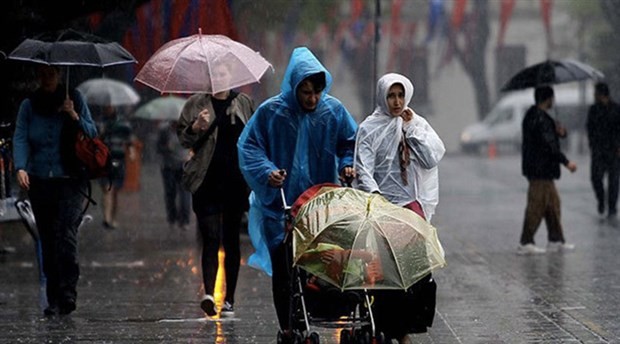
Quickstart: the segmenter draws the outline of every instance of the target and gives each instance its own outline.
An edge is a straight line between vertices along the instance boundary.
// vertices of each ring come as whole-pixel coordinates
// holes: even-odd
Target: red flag
[[[497,43],[498,47],[502,47],[505,33],[507,29],[508,22],[512,13],[516,0],[502,0],[501,4],[500,13],[500,26],[498,35],[498,39]]]
[[[541,14],[546,33],[547,37],[547,41],[549,46],[553,45],[552,35],[551,30],[551,16],[552,0],[540,0],[541,10]]]
[[[465,13],[465,11],[467,4],[467,0],[455,0],[452,13],[451,21],[452,27],[455,32],[459,31],[462,25]]]

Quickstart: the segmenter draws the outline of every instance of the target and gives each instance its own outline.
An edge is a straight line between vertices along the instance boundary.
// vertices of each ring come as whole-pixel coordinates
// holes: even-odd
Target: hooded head
[[[313,103],[310,99],[310,105],[302,105],[298,96],[298,88],[302,87],[299,93],[302,93],[306,87],[314,93],[321,88],[317,87],[324,83],[324,87],[320,93],[319,97],[319,101],[323,99],[330,89],[332,84],[332,76],[307,47],[300,47],[293,50],[284,78],[281,85],[281,92],[282,96],[290,107],[295,109],[311,111],[315,110],[310,108],[306,108]],[[308,86],[308,79],[310,82],[312,87]]]
[[[402,105],[397,111],[402,112],[407,107],[413,96],[414,92],[414,87],[410,80],[401,74],[393,73],[387,73],[378,80],[376,91],[377,111],[390,116],[393,116],[390,110],[390,103],[388,100],[388,96],[390,96],[390,89],[397,84],[401,85],[404,92]],[[394,94],[391,96],[398,96],[398,94]]]

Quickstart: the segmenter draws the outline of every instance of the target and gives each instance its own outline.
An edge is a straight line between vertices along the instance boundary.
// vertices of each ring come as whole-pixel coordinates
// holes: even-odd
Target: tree
[[[486,62],[485,57],[486,49],[490,33],[489,25],[488,0],[476,0],[472,2],[472,11],[465,18],[463,31],[455,32],[452,28],[448,28],[448,34],[450,49],[460,62],[473,84],[476,97],[476,102],[479,118],[483,119],[488,112],[490,105],[488,83],[486,79]],[[460,43],[460,33],[463,33],[463,43]]]

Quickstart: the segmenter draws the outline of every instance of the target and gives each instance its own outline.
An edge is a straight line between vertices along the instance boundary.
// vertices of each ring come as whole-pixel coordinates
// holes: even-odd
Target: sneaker
[[[599,214],[602,215],[603,215],[605,211],[605,207],[604,203],[600,202],[599,201],[597,209]]]
[[[225,302],[221,309],[220,314],[221,317],[233,317],[234,315],[234,311],[233,304],[227,301],[225,301]]]
[[[520,245],[517,250],[517,254],[520,255],[544,254],[546,252],[545,249],[537,247],[533,243],[529,243],[524,245]]]
[[[215,303],[214,299],[212,295],[204,295],[202,300],[200,304],[201,309],[209,316],[214,316],[218,313],[215,307]]]
[[[550,252],[570,251],[575,249],[575,245],[573,244],[565,243],[561,242],[557,241],[559,242],[549,242],[547,245],[547,251]]]

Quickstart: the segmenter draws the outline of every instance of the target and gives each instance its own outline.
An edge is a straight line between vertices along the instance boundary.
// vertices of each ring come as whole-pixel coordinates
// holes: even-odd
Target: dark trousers
[[[291,276],[292,264],[291,266],[292,257],[291,246],[283,243],[270,250],[270,257],[272,265],[272,292],[275,310],[281,330],[288,330],[292,329],[290,320],[291,310],[291,293],[292,287]]]
[[[78,261],[78,240],[77,235],[84,198],[81,191],[85,190],[85,183],[77,180],[56,178],[52,179],[42,179],[31,176],[30,180],[31,184],[28,192],[41,241],[42,251],[43,268],[46,278],[46,292],[49,306],[56,306],[67,301],[75,301],[77,297],[77,292],[76,288],[80,273]]]
[[[593,154],[591,162],[591,181],[597,201],[601,209],[604,209],[605,205],[605,191],[603,181],[605,174],[607,174],[608,189],[607,196],[607,206],[609,214],[612,215],[617,213],[617,203],[619,188],[620,164],[620,159],[614,154],[609,155]]]
[[[161,171],[164,189],[164,194],[167,218],[168,223],[171,224],[187,225],[189,223],[190,203],[190,198],[191,194],[182,187],[181,180],[183,172],[182,165],[177,168],[163,167]]]
[[[213,295],[219,263],[218,254],[221,244],[225,253],[224,265],[226,282],[226,289],[225,300],[234,303],[234,298],[240,266],[240,243],[239,239],[241,222],[244,211],[241,207],[227,206],[225,202],[214,204],[208,201],[204,188],[200,188],[192,195],[192,206],[197,218],[198,228],[202,243],[202,253],[201,262],[204,288],[207,295]]]
[[[527,203],[522,233],[520,241],[522,245],[534,243],[534,237],[539,226],[544,217],[548,232],[548,242],[565,242],[561,221],[561,207],[560,198],[553,180],[530,180],[527,195]]]

